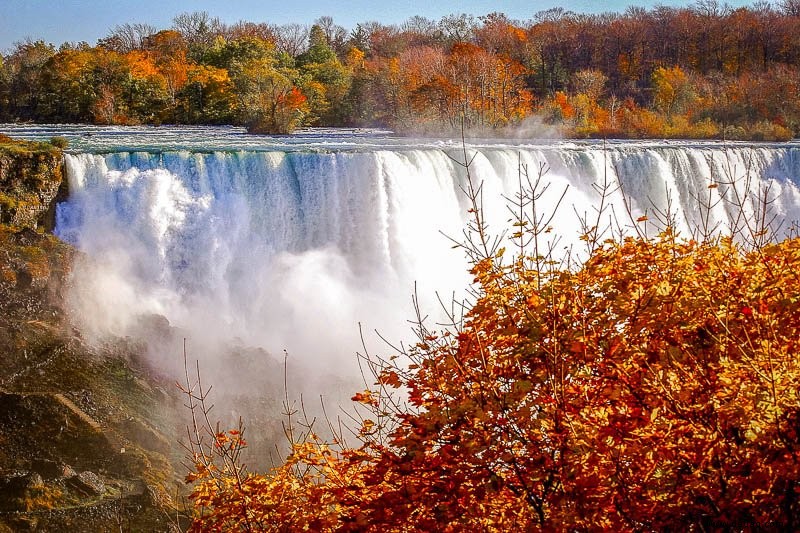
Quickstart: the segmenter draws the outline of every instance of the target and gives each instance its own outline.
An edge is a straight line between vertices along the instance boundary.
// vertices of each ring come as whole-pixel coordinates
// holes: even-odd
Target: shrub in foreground
[[[478,258],[471,269],[480,292],[465,318],[443,332],[432,332],[419,323],[419,342],[399,359],[376,362],[376,386],[353,397],[370,413],[360,422],[357,445],[343,445],[343,437],[328,444],[311,432],[295,440],[287,462],[267,474],[251,474],[218,458],[243,446],[239,433],[218,433],[216,450],[197,454],[192,498],[197,509],[193,531],[263,530],[486,531],[615,529],[622,530],[727,530],[761,526],[796,531],[800,524],[800,239],[790,239],[745,252],[728,238],[705,242],[681,240],[668,230],[655,239],[628,238],[600,246],[578,270],[522,258],[503,266],[499,253]]]

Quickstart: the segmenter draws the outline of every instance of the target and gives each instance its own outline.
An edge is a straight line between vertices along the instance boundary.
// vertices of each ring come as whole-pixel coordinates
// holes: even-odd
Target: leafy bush
[[[791,130],[782,125],[767,121],[761,121],[756,123],[746,125],[746,127],[738,126],[729,126],[725,128],[725,138],[732,140],[743,140],[783,142],[791,140],[793,137]]]
[[[761,141],[778,141],[782,142],[791,140],[794,137],[792,131],[788,128],[782,125],[767,121],[762,121],[755,123],[752,127],[752,131],[750,137],[752,140]]]

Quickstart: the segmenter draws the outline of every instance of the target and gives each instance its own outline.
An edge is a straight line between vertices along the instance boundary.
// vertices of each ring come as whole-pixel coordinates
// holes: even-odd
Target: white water
[[[234,342],[279,354],[284,348],[318,371],[350,374],[360,345],[358,322],[394,340],[407,339],[414,282],[428,311],[435,311],[435,290],[447,296],[469,284],[464,257],[441,233],[460,238],[466,219],[465,174],[451,158],[460,158],[460,142],[398,139],[383,135],[320,133],[281,138],[249,137],[229,128],[113,129],[74,128],[66,131],[74,150],[66,158],[71,197],[58,207],[57,234],[81,248],[91,259],[76,270],[72,301],[86,328],[95,334],[133,334],[142,315],[159,314],[184,331],[195,345],[206,345],[211,352],[221,343]],[[576,214],[592,213],[599,199],[593,185],[607,179],[616,191],[608,199],[623,222],[627,220],[620,190],[630,198],[634,217],[665,208],[670,197],[678,228],[686,233],[698,223],[697,196],[707,197],[709,182],[735,178],[742,196],[746,177],[752,178],[751,191],[770,186],[771,210],[782,221],[800,220],[800,144],[760,145],[674,142],[552,143],[485,141],[469,145],[473,177],[484,184],[484,205],[492,230],[505,229],[509,216],[503,197],[514,197],[520,162],[533,176],[544,163],[550,187],[539,206],[552,207],[566,186],[568,193],[553,223],[559,250],[576,243],[581,228]],[[727,225],[736,208],[728,202],[715,202],[727,186],[712,189],[711,224]],[[22,130],[32,136],[58,134],[54,128]]]
[[[414,280],[421,282],[420,290],[454,289],[467,283],[463,259],[452,251],[439,229],[459,234],[464,210],[451,177],[452,164],[443,153],[410,152],[332,153],[230,152],[143,154],[76,154],[66,156],[71,199],[58,208],[57,235],[79,246],[98,262],[90,271],[78,274],[77,307],[93,317],[89,324],[98,332],[126,334],[141,314],[160,314],[204,343],[234,339],[278,353],[285,349],[329,370],[352,361],[358,345],[358,322],[394,334],[405,327]]]

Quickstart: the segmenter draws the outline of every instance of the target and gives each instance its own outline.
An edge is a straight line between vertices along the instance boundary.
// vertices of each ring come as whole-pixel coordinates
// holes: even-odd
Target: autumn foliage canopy
[[[311,426],[304,432],[288,432],[292,448],[284,464],[265,474],[247,473],[234,459],[244,444],[239,432],[215,434],[216,445],[196,453],[192,500],[196,510],[193,531],[267,530],[372,531],[698,530],[703,531],[764,527],[796,531],[800,526],[800,296],[800,238],[747,246],[733,237],[682,238],[668,226],[654,236],[623,237],[595,243],[587,260],[577,268],[531,253],[524,238],[539,231],[520,223],[518,251],[512,254],[486,244],[479,216],[471,255],[476,295],[465,316],[434,332],[419,319],[416,345],[388,359],[371,359],[376,385],[353,396],[360,413],[353,443],[331,426],[333,438],[324,440]]]
[[[364,21],[349,30],[322,16],[311,26],[242,21],[229,25],[203,11],[176,15],[170,28],[161,29],[142,23],[118,25],[96,43],[63,43],[59,48],[40,40],[20,42],[0,57],[0,121],[73,122],[104,124],[236,124],[258,133],[286,133],[303,126],[389,128],[397,132],[438,135],[457,132],[463,119],[472,134],[614,138],[710,138],[783,141],[800,135],[800,5],[797,0],[763,1],[735,9],[718,0],[701,0],[684,7],[631,8],[622,13],[581,14],[556,8],[534,13],[531,20],[517,22],[499,11],[476,17],[457,13],[434,20],[415,15],[399,26]]]

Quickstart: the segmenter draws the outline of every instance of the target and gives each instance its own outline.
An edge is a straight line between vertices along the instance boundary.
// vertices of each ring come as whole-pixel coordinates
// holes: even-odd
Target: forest
[[[688,7],[628,8],[624,13],[580,14],[556,8],[536,13],[530,21],[515,21],[498,12],[476,17],[461,13],[432,20],[415,15],[399,26],[367,21],[347,30],[326,15],[310,26],[242,21],[229,25],[203,11],[176,15],[171,28],[159,29],[143,22],[117,25],[93,46],[85,42],[51,45],[40,40],[20,42],[0,58],[0,120],[57,123],[127,124],[235,124],[257,133],[287,133],[304,126],[386,127],[400,133],[454,132],[464,123],[469,133],[538,136],[789,140],[800,133],[800,0],[786,0],[733,9],[715,0],[700,0]]]

